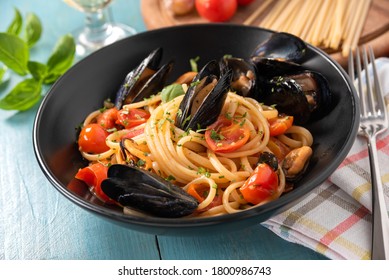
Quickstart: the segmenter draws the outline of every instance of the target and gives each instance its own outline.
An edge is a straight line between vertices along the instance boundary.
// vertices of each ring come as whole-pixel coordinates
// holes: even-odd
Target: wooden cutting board
[[[372,45],[375,51],[376,57],[385,56],[389,56],[389,0],[373,0],[371,4],[365,24],[359,41],[359,45],[366,43]],[[187,15],[181,16],[175,16],[165,7],[165,0],[141,0],[141,10],[147,29],[153,29],[170,26],[186,24],[207,23],[206,19],[202,18],[194,11]],[[262,4],[263,0],[255,0],[253,3],[245,7],[239,7],[236,13],[230,22],[241,24],[253,13],[257,7]],[[336,51],[329,54],[344,67],[347,65],[347,59],[341,55],[340,51]],[[252,25],[258,26],[258,22],[254,21]]]

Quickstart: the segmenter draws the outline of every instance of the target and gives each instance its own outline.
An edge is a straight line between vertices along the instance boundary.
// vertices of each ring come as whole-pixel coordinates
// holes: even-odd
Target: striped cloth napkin
[[[371,247],[371,212],[372,206],[370,178],[370,170],[366,140],[358,136],[347,157],[332,175],[320,186],[309,193],[301,202],[290,209],[268,220],[262,224],[287,241],[298,243],[324,255],[331,259],[370,259]],[[389,209],[389,131],[378,136],[377,144],[381,175],[384,186],[384,192],[387,209]],[[376,61],[383,91],[389,99],[389,58],[378,58]]]

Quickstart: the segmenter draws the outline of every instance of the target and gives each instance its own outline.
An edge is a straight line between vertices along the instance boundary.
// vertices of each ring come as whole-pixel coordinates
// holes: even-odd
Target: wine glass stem
[[[85,22],[86,20],[85,34],[85,40],[91,42],[96,43],[101,42],[105,40],[108,35],[109,37],[111,26],[111,21],[110,16],[108,12],[108,8],[104,9],[101,9],[95,12],[86,13],[86,17]]]

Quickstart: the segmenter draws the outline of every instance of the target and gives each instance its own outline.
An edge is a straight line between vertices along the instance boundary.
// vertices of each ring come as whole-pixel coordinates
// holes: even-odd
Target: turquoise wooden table
[[[121,228],[97,217],[74,205],[54,189],[46,179],[40,169],[34,155],[32,143],[32,127],[38,105],[26,112],[0,111],[0,145],[1,149],[0,160],[0,259],[15,259],[19,260],[34,259],[115,259],[162,259],[166,260],[177,259],[323,259],[326,258],[302,246],[286,242],[259,224],[254,227],[231,233],[224,232],[217,235],[190,237],[154,236]],[[41,20],[44,28],[42,38],[31,51],[31,57],[37,61],[45,61],[58,38],[83,24],[83,15],[65,4],[62,0],[0,0],[0,31],[4,31],[12,19],[15,6],[25,15],[28,11],[36,13]],[[115,21],[133,26],[138,33],[146,31],[141,13],[139,0],[115,0],[111,6]],[[16,83],[17,77],[12,76],[9,84],[0,86],[0,99]]]

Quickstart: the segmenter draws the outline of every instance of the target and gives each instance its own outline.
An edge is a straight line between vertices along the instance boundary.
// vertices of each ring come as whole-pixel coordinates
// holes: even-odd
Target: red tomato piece
[[[117,120],[117,114],[118,110],[114,107],[106,110],[101,114],[97,117],[97,124],[101,125],[103,128],[108,129],[114,128]]]
[[[244,145],[248,141],[250,134],[250,130],[247,124],[245,124],[244,119],[235,120],[229,119],[223,116],[220,116],[217,121],[208,127],[205,133],[205,139],[210,149],[215,152],[219,152],[226,153],[234,151],[238,149]]]
[[[270,136],[277,136],[285,133],[293,124],[293,116],[282,115],[278,115],[280,116],[268,120],[270,127]]]
[[[78,139],[78,143],[79,147],[83,152],[99,154],[109,150],[109,148],[106,144],[106,139],[109,134],[103,127],[99,125],[94,123],[95,124],[89,124],[83,127],[81,131]]]
[[[279,183],[278,176],[274,170],[268,165],[264,163],[258,165],[255,169],[253,173],[245,182],[240,189],[240,191],[246,201],[253,204],[257,204],[265,200],[271,199],[277,195],[277,190]]]
[[[125,110],[122,110],[118,111],[116,123],[121,125],[128,129],[139,125],[146,122],[150,116],[150,115],[146,110],[134,108],[135,109],[130,109],[129,111]]]
[[[116,202],[110,198],[102,191],[101,186],[102,181],[106,179],[107,177],[108,167],[100,163],[96,163],[88,166],[79,170],[75,176],[75,178],[83,181],[91,188],[93,193],[101,200],[106,203],[110,203],[111,204]]]
[[[192,196],[197,199],[199,203],[203,202],[208,195],[209,191],[209,185],[205,184],[199,184],[193,183],[188,187],[187,192]],[[212,202],[206,207],[200,210],[201,211],[206,211],[214,207],[222,204],[222,195],[219,193],[217,193],[214,198]]]
[[[232,18],[235,13],[237,9],[237,0],[196,0],[195,5],[196,9],[201,16],[213,22],[223,22],[227,21]]]
[[[122,137],[122,139],[127,138],[132,138],[141,134],[144,133],[144,129],[142,128],[140,129],[135,129],[130,131]]]

